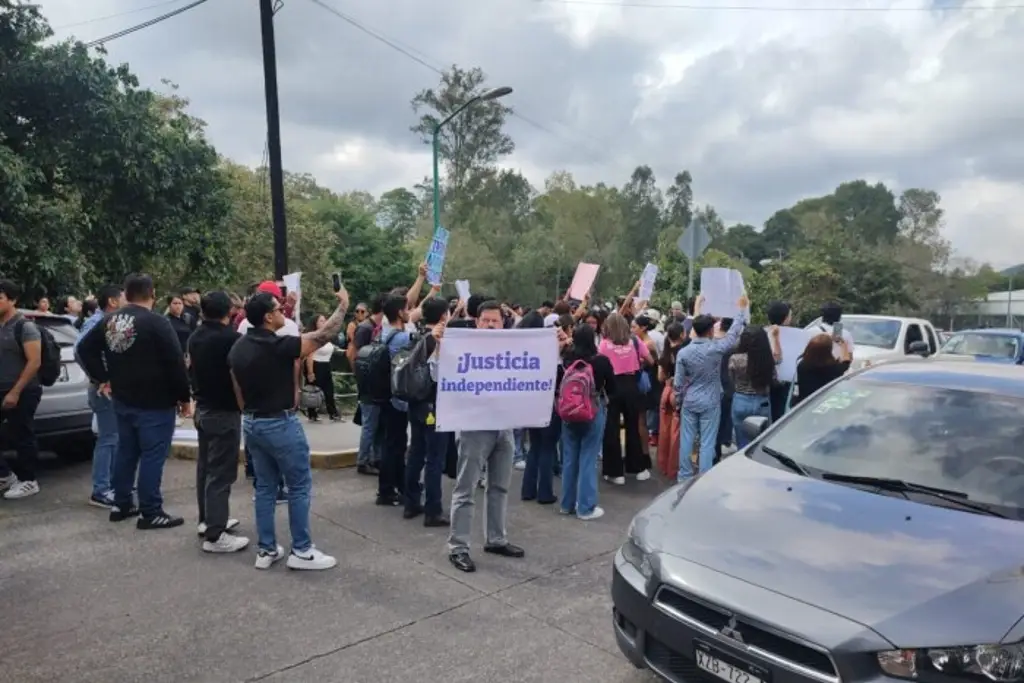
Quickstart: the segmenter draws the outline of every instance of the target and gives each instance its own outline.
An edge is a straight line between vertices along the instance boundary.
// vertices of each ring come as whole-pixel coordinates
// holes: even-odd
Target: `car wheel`
[[[63,438],[54,443],[53,450],[59,458],[72,461],[86,461],[92,458],[95,441],[95,435],[90,433]]]

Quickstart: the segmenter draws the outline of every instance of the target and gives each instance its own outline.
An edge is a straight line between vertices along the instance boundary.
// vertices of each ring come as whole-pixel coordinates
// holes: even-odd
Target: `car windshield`
[[[1019,345],[1018,338],[1010,335],[983,333],[962,333],[952,336],[943,346],[940,351],[945,354],[979,356],[997,358],[1014,359],[1018,356]]]
[[[980,503],[1008,516],[1024,519],[1024,460],[1019,446],[1024,440],[1024,399],[989,393],[873,381],[863,377],[852,377],[816,394],[765,438],[763,445],[787,455],[814,475],[822,471],[847,475],[889,478],[966,494],[972,503]],[[749,455],[768,464],[778,462],[754,448]],[[923,503],[943,503],[935,499],[910,495]]]
[[[72,324],[65,319],[39,316],[31,319],[37,326],[44,327],[52,334],[56,343],[62,347],[73,346],[78,338],[78,332]]]
[[[856,346],[869,346],[890,349],[896,348],[902,324],[899,319],[881,319],[863,318],[844,316],[842,321],[843,328],[850,333]]]

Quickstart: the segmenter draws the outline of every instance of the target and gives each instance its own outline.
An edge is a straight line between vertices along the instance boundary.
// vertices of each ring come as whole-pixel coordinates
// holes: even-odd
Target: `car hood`
[[[797,475],[737,455],[727,459],[691,484],[668,491],[635,519],[634,529],[651,551],[669,554],[845,617],[876,631],[898,647],[935,646],[999,642],[1024,612],[1024,523],[924,504]]]

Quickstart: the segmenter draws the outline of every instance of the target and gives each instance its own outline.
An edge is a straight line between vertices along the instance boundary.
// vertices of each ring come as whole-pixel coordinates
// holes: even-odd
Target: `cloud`
[[[637,164],[650,164],[664,183],[685,167],[693,174],[697,202],[713,204],[727,220],[761,224],[774,211],[858,177],[883,180],[894,188],[925,187],[941,192],[947,213],[947,235],[962,254],[1003,267],[1023,260],[1024,231],[1015,213],[1024,202],[1023,88],[1014,87],[1024,55],[1024,12],[1011,0],[980,0],[960,9],[937,9],[934,0],[879,0],[870,5],[887,11],[823,11],[819,8],[865,4],[840,0],[786,0],[789,11],[735,11],[723,0],[702,0],[710,9],[624,7],[545,0],[439,0],[430,4],[414,0],[326,2],[393,43],[389,46],[306,0],[285,0],[276,22],[285,164],[291,169],[310,171],[336,190],[381,190],[420,181],[429,171],[429,153],[409,128],[416,120],[408,101],[419,90],[436,84],[438,70],[453,63],[484,68],[493,84],[511,84],[517,91],[508,101],[522,117],[508,121],[518,150],[503,166],[522,169],[539,188],[550,171],[566,169],[585,182],[623,183]],[[159,25],[109,44],[111,60],[129,62],[144,83],[157,87],[162,77],[178,83],[220,151],[240,161],[255,164],[261,157],[265,134],[259,20],[256,3],[209,3]],[[135,0],[39,0],[45,14],[58,27],[137,8]],[[155,9],[57,31],[90,40],[160,13]]]

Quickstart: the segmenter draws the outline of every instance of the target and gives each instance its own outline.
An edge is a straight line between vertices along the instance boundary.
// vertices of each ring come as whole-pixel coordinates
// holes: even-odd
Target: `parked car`
[[[922,683],[981,681],[1015,682],[1024,679],[1024,592],[1021,581],[1024,558],[1024,394],[1024,368],[939,359],[886,363],[840,377],[768,428],[766,418],[748,417],[741,426],[754,438],[748,447],[704,473],[665,492],[632,520],[627,539],[615,556],[612,587],[614,629],[620,649],[633,664],[674,682],[807,683],[913,680]]]
[[[78,337],[78,331],[66,316],[22,310],[23,315],[51,333],[60,348],[62,364],[61,375],[53,386],[43,388],[42,398],[36,413],[34,424],[41,449],[54,451],[61,455],[91,456],[94,435],[92,431],[92,412],[88,404],[88,378],[74,359],[73,346]]]
[[[931,323],[924,319],[889,316],[865,315],[844,315],[842,319],[844,330],[850,333],[854,341],[854,347],[852,369],[857,369],[881,362],[910,357],[927,357],[936,353],[939,346],[937,333]],[[821,319],[817,318],[804,329],[812,332],[823,329]]]
[[[961,331],[953,334],[942,346],[939,352],[942,356],[953,357],[965,356],[992,362],[1024,364],[1024,332],[1013,329],[978,329]]]

